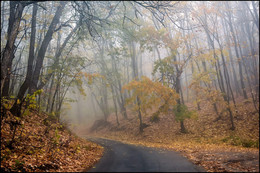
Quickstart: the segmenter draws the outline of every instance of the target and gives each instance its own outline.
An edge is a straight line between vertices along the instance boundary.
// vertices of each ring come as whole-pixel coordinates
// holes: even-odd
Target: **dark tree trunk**
[[[184,125],[184,121],[182,120],[180,121],[181,133],[186,133],[187,132],[185,126]]]
[[[139,125],[139,129],[140,133],[142,133],[144,128],[143,127],[142,117],[141,112],[141,108],[140,107],[141,103],[139,98],[138,95],[136,99],[137,101],[138,107],[138,111]]]
[[[32,75],[32,62],[30,62],[30,68],[28,63],[28,65],[29,71],[28,69],[27,73],[31,74],[25,82],[27,82],[28,83],[24,83],[19,92],[17,98],[23,98],[23,96],[27,89],[30,87],[32,88],[32,93],[36,91],[39,78],[41,70],[47,47],[52,38],[52,36],[58,23],[65,5],[68,2],[64,2],[62,1],[59,6],[51,23],[43,41],[38,54],[35,69]],[[17,100],[13,106],[12,105],[11,112],[15,115],[20,116],[20,110],[21,106],[17,106]],[[35,49],[33,44],[31,48],[30,46],[30,52]],[[29,58],[33,59],[33,54],[30,54],[31,56]],[[31,37],[34,37],[35,40],[35,35],[32,34]],[[32,81],[31,82],[31,83],[28,82]]]
[[[17,98],[20,100],[22,100],[31,82],[31,80],[33,72],[34,53],[35,42],[36,26],[36,22],[37,8],[37,4],[33,4],[33,9],[31,29],[31,36],[30,40],[29,55],[28,61],[27,72],[26,77],[24,82],[20,88],[18,94]]]
[[[24,8],[21,1],[10,1],[10,14],[8,28],[7,38],[7,42],[5,47],[3,51],[3,53],[1,53],[1,95],[2,95],[4,84],[8,75],[10,75],[11,69],[7,67],[11,64],[12,66],[13,54],[15,47],[15,41],[17,37],[21,19]]]
[[[11,77],[12,63],[13,58],[14,60],[14,55],[12,52],[12,58],[11,58],[12,60],[8,62],[7,68],[9,69],[9,70],[5,79],[5,82],[4,83],[2,96],[6,97],[9,96],[9,88]]]
[[[48,46],[50,41],[51,41],[53,33],[55,32],[56,27],[59,22],[61,16],[65,6],[67,2],[65,1],[61,1],[59,6],[58,7],[54,17],[44,38],[38,53],[37,59],[33,75],[32,79],[31,88],[32,93],[36,91],[39,78],[40,72],[42,68],[43,61],[45,56],[46,50]]]
[[[24,103],[23,102],[23,99],[24,95],[26,92],[28,88],[31,81],[32,73],[33,73],[32,69],[34,58],[34,48],[35,42],[36,24],[37,6],[37,4],[33,4],[33,11],[32,18],[31,23],[32,21],[31,28],[31,34],[29,52],[29,56],[28,61],[27,72],[26,77],[24,82],[21,86],[18,93],[17,98],[14,104],[11,109],[11,112],[15,115],[20,116],[21,112],[20,111],[21,105],[18,106],[17,100],[20,100],[20,104]]]

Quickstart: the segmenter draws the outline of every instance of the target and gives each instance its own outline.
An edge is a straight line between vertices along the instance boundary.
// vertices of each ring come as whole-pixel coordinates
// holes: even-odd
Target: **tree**
[[[25,7],[26,6],[34,2],[30,1],[26,1],[22,2],[14,1],[10,1],[10,14],[8,26],[8,33],[6,45],[3,51],[2,53],[1,51],[1,96],[2,94],[4,85],[6,78],[8,79],[10,75],[12,63],[12,61],[14,57],[13,53],[15,48],[15,43],[19,29],[21,19],[23,11]]]
[[[169,109],[176,105],[176,99],[178,98],[178,94],[172,89],[164,85],[160,82],[156,81],[151,81],[148,77],[142,76],[143,77],[139,80],[134,80],[132,81],[128,84],[123,86],[123,90],[132,90],[133,92],[133,96],[127,99],[127,104],[133,104],[133,110],[137,112],[139,117],[139,114],[147,115],[147,113],[148,109],[157,108],[157,111],[152,115],[151,120],[156,122],[159,118],[159,114],[162,113],[168,113]],[[139,127],[139,131],[142,132],[144,128],[144,124],[140,124]],[[138,98],[140,102],[137,102],[136,98]]]
[[[50,25],[39,50],[37,58],[36,63],[33,74],[31,74],[31,71],[28,73],[33,76],[31,78],[31,93],[35,92],[37,90],[37,86],[40,74],[41,69],[43,64],[43,62],[47,48],[48,45],[52,38],[52,36],[55,31],[56,27],[58,24],[64,8],[67,2],[60,2],[60,3]],[[11,109],[11,112],[15,115],[20,116],[21,110],[21,104],[23,103],[23,99],[21,99],[26,91],[29,87],[29,83],[26,83],[23,89],[22,91],[21,89],[20,95],[19,95]],[[19,104],[17,104],[17,101],[18,99],[22,102]]]

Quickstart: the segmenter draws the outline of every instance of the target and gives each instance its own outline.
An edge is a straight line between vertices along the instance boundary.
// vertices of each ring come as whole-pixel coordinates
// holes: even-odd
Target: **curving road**
[[[182,156],[176,152],[163,149],[145,147],[143,146],[139,146],[121,143],[121,142],[104,139],[98,138],[88,138],[88,140],[95,142],[101,145],[105,148],[105,152],[103,156],[100,160],[94,167],[89,170],[89,172],[160,172],[204,172],[205,170],[195,165]]]

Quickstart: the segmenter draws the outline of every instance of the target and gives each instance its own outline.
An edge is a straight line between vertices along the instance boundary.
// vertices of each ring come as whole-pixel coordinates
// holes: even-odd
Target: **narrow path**
[[[93,168],[88,171],[91,172],[160,172],[201,172],[206,171],[201,168],[195,165],[186,159],[176,152],[164,149],[152,148],[141,146],[126,144],[116,141],[98,138],[88,138],[88,140],[95,142],[105,147],[105,152],[103,156],[97,164]]]

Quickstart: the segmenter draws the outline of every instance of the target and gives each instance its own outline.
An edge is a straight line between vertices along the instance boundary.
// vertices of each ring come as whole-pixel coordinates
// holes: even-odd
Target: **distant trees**
[[[187,103],[194,102],[198,110],[203,109],[203,102],[208,101],[216,112],[216,122],[225,116],[229,116],[231,131],[236,128],[234,118],[238,112],[238,103],[242,100],[246,103],[253,103],[255,110],[259,112],[259,2],[254,1],[246,2],[116,2],[94,2],[86,1],[64,2],[15,1],[7,2],[1,1],[1,44],[4,45],[1,50],[1,98],[10,99],[8,110],[19,117],[28,93],[30,96],[38,90],[43,89],[36,97],[41,109],[49,113],[55,113],[59,119],[63,103],[69,100],[65,97],[71,87],[76,86],[84,96],[84,84],[90,87],[92,98],[99,107],[106,121],[111,112],[115,112],[117,124],[120,125],[120,117],[128,119],[126,100],[132,100],[132,104],[137,106],[136,112],[140,123],[139,130],[143,131],[143,116],[148,108],[157,100],[157,110],[151,117],[156,120],[159,114],[169,106],[175,117],[180,122],[181,132],[187,132],[187,128],[184,124],[185,119],[191,117],[192,112],[188,110]],[[175,92],[176,103],[167,101],[160,93],[164,91],[168,94]],[[152,64],[153,72],[145,70],[147,58]],[[95,74],[103,76],[92,81]],[[151,74],[151,79],[141,76]],[[142,91],[138,92],[137,86],[143,87]]]

